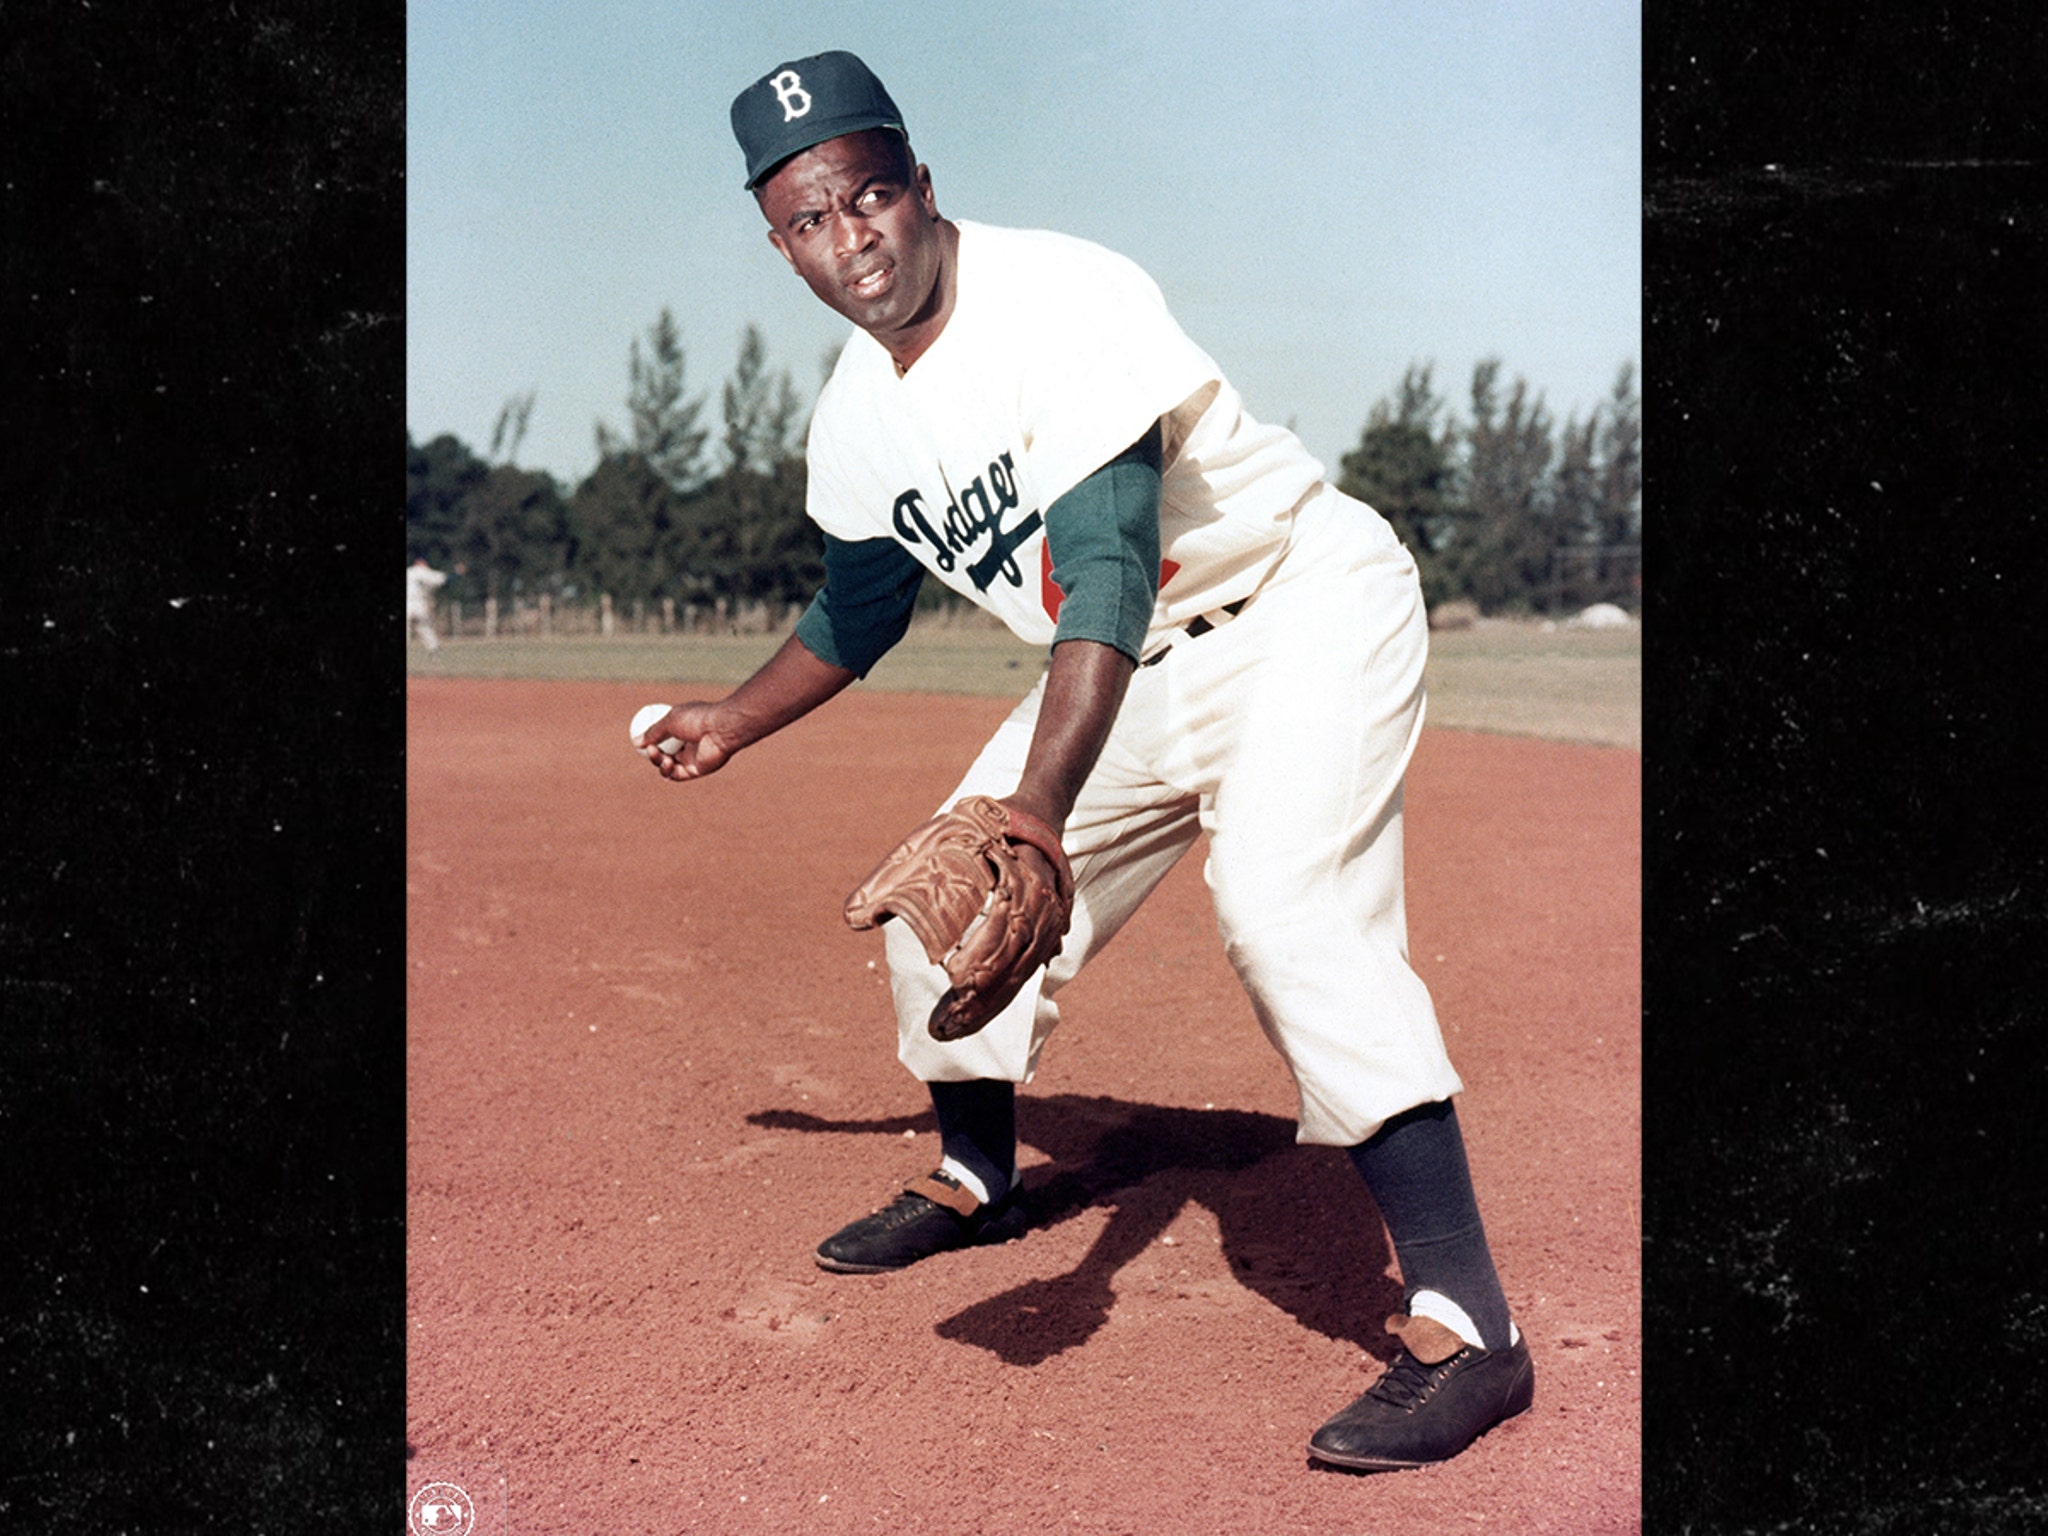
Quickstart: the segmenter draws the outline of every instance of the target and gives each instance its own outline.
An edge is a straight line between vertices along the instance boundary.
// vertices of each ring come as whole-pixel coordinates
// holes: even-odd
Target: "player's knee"
[[[1284,871],[1272,866],[1243,869],[1232,863],[1212,858],[1208,871],[1213,906],[1219,929],[1227,946],[1260,945],[1263,935],[1299,927],[1304,923],[1329,920],[1334,914],[1335,894],[1308,875]]]

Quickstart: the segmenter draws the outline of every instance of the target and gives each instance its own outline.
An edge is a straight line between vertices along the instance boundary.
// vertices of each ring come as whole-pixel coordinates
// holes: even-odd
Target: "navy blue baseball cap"
[[[830,139],[879,126],[904,133],[902,115],[878,78],[858,57],[846,51],[830,51],[781,64],[741,92],[733,101],[730,114],[733,131],[746,158],[746,188],[750,190],[787,158]]]

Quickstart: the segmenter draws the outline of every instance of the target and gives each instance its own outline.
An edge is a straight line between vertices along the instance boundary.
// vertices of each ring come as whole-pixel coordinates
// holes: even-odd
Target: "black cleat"
[[[1454,1332],[1429,1318],[1395,1316],[1387,1325],[1404,1344],[1393,1363],[1365,1394],[1327,1421],[1310,1440],[1309,1455],[1320,1462],[1361,1470],[1391,1470],[1417,1467],[1452,1458],[1495,1425],[1526,1410],[1533,1402],[1533,1366],[1524,1337],[1502,1350],[1487,1351],[1466,1344]]]
[[[942,1171],[914,1180],[890,1205],[845,1227],[822,1242],[815,1252],[816,1262],[827,1271],[862,1274],[896,1271],[937,1253],[1008,1241],[1022,1234],[1027,1223],[1015,1185],[1001,1199],[985,1205],[955,1179]]]

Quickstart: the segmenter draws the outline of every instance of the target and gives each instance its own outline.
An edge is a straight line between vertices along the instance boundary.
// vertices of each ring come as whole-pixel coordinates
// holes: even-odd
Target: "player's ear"
[[[913,183],[927,217],[934,219],[939,217],[928,165],[920,164],[915,167],[913,175]]]
[[[785,239],[779,230],[771,228],[765,232],[771,244],[795,270],[796,266],[795,259]]]

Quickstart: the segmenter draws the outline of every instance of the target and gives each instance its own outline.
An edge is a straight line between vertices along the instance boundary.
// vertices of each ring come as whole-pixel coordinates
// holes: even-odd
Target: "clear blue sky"
[[[732,96],[782,60],[839,47],[861,54],[891,89],[947,216],[1069,232],[1118,249],[1152,272],[1186,331],[1220,362],[1256,417],[1292,425],[1331,469],[1411,361],[1434,360],[1439,391],[1463,410],[1474,362],[1491,354],[1540,392],[1557,418],[1589,413],[1640,349],[1640,32],[1638,0],[1378,4],[1349,0],[1057,0],[879,4],[869,0],[408,0],[408,425],[417,442],[451,431],[483,454],[503,402],[530,389],[537,397],[519,461],[574,484],[594,465],[593,422],[623,426],[628,346],[668,306],[687,347],[689,391],[715,397],[751,320],[808,402],[846,324],[817,302],[768,245],[727,121]]]

